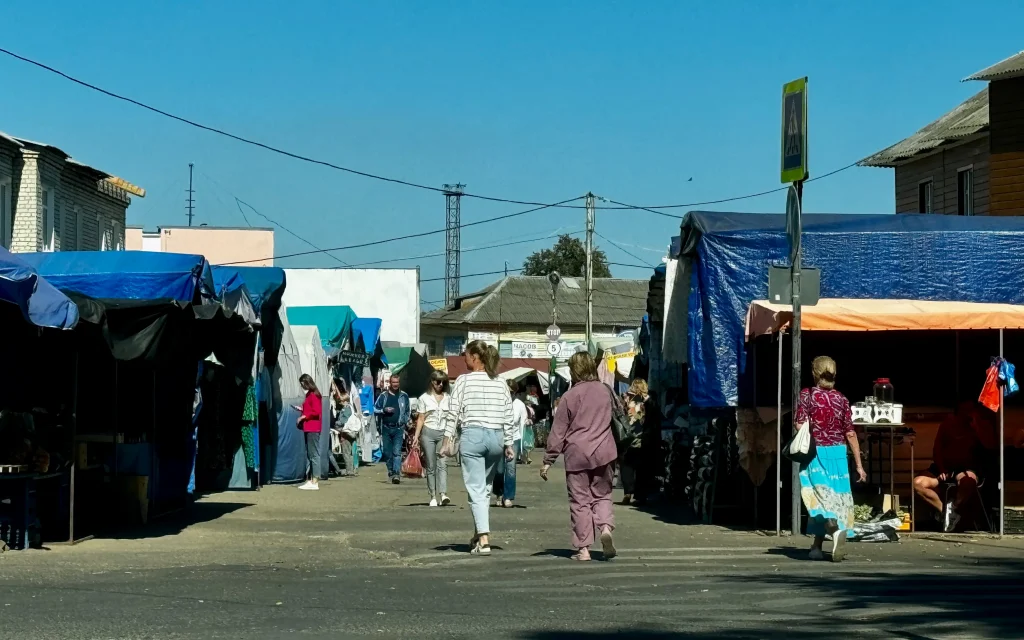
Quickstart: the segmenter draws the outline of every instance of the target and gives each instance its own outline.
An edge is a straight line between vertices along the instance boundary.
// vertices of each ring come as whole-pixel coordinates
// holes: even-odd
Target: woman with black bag
[[[815,536],[810,552],[811,560],[825,559],[822,549],[826,533],[832,536],[832,562],[840,562],[843,558],[846,539],[853,536],[854,510],[847,453],[848,447],[855,459],[859,482],[865,481],[866,475],[862,465],[858,439],[853,425],[849,400],[834,388],[836,375],[836,362],[827,356],[820,356],[812,362],[812,372],[815,384],[813,388],[802,390],[795,417],[796,429],[810,429],[815,454],[809,461],[801,463],[800,473],[801,497],[809,515],[807,533]]]

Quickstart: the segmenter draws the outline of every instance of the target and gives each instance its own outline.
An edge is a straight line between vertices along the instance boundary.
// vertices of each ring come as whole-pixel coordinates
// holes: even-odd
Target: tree
[[[567,235],[561,235],[553,247],[535,252],[525,260],[522,273],[529,276],[545,276],[556,270],[560,275],[570,277],[585,277],[586,263],[585,245],[580,239]],[[596,249],[593,253],[593,276],[597,278],[612,277],[604,252]]]

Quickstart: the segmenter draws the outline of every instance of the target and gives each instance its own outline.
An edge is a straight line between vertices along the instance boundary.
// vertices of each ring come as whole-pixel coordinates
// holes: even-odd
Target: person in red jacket
[[[322,426],[321,414],[322,410],[322,395],[311,376],[303,373],[299,380],[302,387],[306,392],[306,396],[301,408],[301,413],[297,421],[297,427],[304,432],[306,451],[310,472],[310,478],[298,489],[305,490],[318,490],[320,459],[319,445]]]

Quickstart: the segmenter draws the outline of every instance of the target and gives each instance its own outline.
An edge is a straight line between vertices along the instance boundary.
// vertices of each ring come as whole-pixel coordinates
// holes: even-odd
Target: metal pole
[[[589,192],[586,196],[586,268],[585,276],[586,282],[586,296],[587,306],[585,335],[589,351],[592,339],[592,304],[593,282],[593,239],[595,223],[595,195]]]
[[[999,489],[1000,498],[999,501],[999,537],[1002,538],[1004,534],[1005,502],[1005,474],[1004,441],[1004,413],[1005,402],[1002,394],[1000,394],[999,427],[999,466],[1000,470]],[[1003,359],[1004,349],[1004,329],[1000,327],[999,334],[999,356]]]
[[[194,164],[189,162],[189,182],[187,206],[188,214],[187,212],[188,222],[188,226],[191,227],[192,225],[194,213],[193,184],[193,172]]]
[[[792,378],[791,401],[793,428],[796,428],[795,419],[801,388],[801,300],[801,242],[802,226],[801,215],[797,215],[793,221],[794,226],[792,256],[792,305],[793,317],[791,326],[792,338]],[[791,466],[792,489],[791,504],[791,533],[795,536],[800,534],[801,526],[801,505],[799,471],[799,464],[794,462]],[[799,205],[802,209],[802,181],[796,181],[795,186]]]
[[[783,350],[783,333],[781,330],[778,335],[779,344],[778,349],[777,366],[778,370],[777,375],[777,419],[776,448],[776,537],[781,536],[781,490],[782,486],[781,473],[782,458],[781,453],[782,398]]]

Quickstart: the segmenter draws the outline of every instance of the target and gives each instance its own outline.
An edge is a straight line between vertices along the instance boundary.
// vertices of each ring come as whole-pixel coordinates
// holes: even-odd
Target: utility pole
[[[194,164],[189,162],[189,183],[187,205],[188,226],[191,227],[192,225],[194,213],[194,201],[193,196],[194,192],[193,187],[193,170]]]
[[[460,183],[442,185],[446,199],[446,258],[445,281],[445,306],[452,305],[459,296],[460,288],[460,256],[461,198],[465,185]]]
[[[586,196],[586,269],[585,273],[586,285],[586,300],[587,304],[585,336],[588,351],[591,347],[592,335],[592,321],[593,311],[592,307],[593,287],[593,239],[595,223],[595,195],[589,191]]]
[[[791,188],[795,193],[795,212],[790,221],[792,238],[791,243],[792,310],[793,318],[791,324],[792,362],[792,380],[791,415],[795,434],[797,409],[800,400],[802,375],[801,368],[802,360],[801,337],[801,270],[802,200],[803,180],[797,180]],[[801,518],[800,465],[796,462],[791,463],[791,482],[793,488],[791,494],[791,534],[796,537],[801,531]]]

